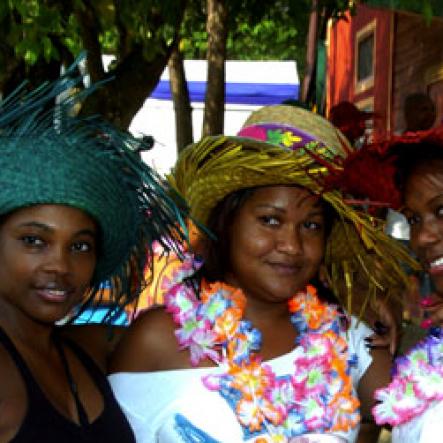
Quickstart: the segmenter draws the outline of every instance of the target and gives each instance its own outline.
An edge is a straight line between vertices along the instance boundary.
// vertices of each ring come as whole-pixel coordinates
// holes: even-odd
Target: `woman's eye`
[[[409,225],[412,226],[418,223],[419,221],[419,217],[416,215],[409,215],[411,216],[407,216],[406,219]]]
[[[35,247],[40,247],[44,245],[44,241],[38,236],[32,235],[25,235],[20,238],[20,239],[26,246]]]
[[[440,206],[436,208],[436,214],[438,217],[442,217],[443,215],[443,206]]]
[[[259,219],[263,224],[273,226],[277,226],[280,224],[280,220],[277,218],[273,216],[263,216],[259,217]]]
[[[89,252],[93,250],[93,247],[91,243],[87,242],[77,242],[72,245],[72,250],[76,252]]]
[[[321,230],[323,226],[322,223],[311,221],[307,221],[304,223],[304,227],[310,230]]]

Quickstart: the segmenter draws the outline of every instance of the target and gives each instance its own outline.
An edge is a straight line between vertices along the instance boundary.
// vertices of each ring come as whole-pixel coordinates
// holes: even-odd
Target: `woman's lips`
[[[274,270],[280,274],[288,275],[292,275],[296,274],[300,272],[301,266],[293,264],[279,263],[270,263],[270,265]]]
[[[41,288],[36,291],[38,296],[42,299],[49,302],[54,303],[60,303],[65,302],[69,294],[69,290],[55,289],[47,289]]]
[[[437,295],[434,294],[423,298],[420,302],[420,306],[424,309],[432,309],[437,307],[443,305],[443,299]]]
[[[443,273],[443,257],[440,257],[428,262],[428,272],[433,275]]]

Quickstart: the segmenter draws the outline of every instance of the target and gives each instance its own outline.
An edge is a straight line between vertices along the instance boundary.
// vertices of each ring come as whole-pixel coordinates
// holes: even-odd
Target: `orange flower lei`
[[[339,334],[345,331],[342,314],[333,306],[320,301],[313,286],[308,286],[305,292],[300,292],[288,301],[291,320],[298,332],[297,346],[294,350],[294,372],[286,376],[277,376],[269,365],[263,364],[257,353],[260,347],[261,335],[248,321],[242,319],[246,299],[242,291],[222,283],[203,283],[200,302],[191,288],[183,284],[172,285],[165,299],[168,312],[172,313],[175,321],[179,326],[175,333],[181,349],[186,348],[190,349],[192,365],[197,365],[202,359],[209,358],[227,370],[223,374],[205,376],[203,382],[208,389],[218,391],[233,407],[244,432],[245,438],[257,437],[265,432],[272,436],[273,441],[287,441],[291,438],[309,432],[322,432],[347,431],[358,424],[360,418],[358,410],[359,402],[354,395],[349,370],[353,361],[348,354],[347,341]]]

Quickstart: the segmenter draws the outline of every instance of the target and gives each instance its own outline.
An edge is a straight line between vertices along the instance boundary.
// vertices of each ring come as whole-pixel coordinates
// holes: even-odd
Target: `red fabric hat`
[[[395,177],[397,170],[397,158],[402,155],[402,150],[424,143],[437,144],[443,146],[443,125],[425,131],[410,132],[399,136],[394,135],[383,141],[365,145],[360,149],[350,154],[343,162],[340,169],[331,174],[327,180],[326,186],[340,189],[344,192],[369,200],[366,202],[371,206],[388,206],[397,210],[401,204],[401,193],[395,182]]]
[[[400,206],[401,198],[399,190],[395,187],[394,176],[396,171],[395,164],[395,157],[382,153],[373,145],[365,145],[365,146],[349,155],[344,161],[342,165],[342,169],[335,174],[331,174],[326,181],[326,187],[341,189],[345,194],[351,194],[355,198],[360,198],[360,201],[355,200],[354,203],[360,203],[369,206],[369,212],[373,213],[377,207],[388,207],[397,208]]]

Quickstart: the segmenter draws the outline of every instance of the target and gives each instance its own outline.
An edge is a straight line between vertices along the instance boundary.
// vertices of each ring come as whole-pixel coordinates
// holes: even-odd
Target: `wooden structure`
[[[327,43],[327,112],[333,105],[345,100],[355,103],[360,109],[374,111],[376,116],[373,122],[374,137],[383,137],[390,132],[401,133],[405,127],[403,112],[405,97],[411,93],[422,92],[428,94],[437,105],[437,124],[443,120],[443,17],[437,17],[427,21],[423,16],[406,12],[358,5],[355,16],[347,15],[347,19],[329,23]]]

